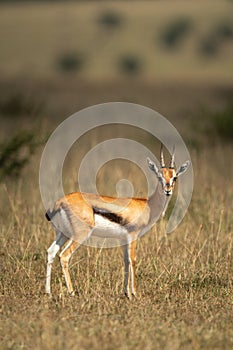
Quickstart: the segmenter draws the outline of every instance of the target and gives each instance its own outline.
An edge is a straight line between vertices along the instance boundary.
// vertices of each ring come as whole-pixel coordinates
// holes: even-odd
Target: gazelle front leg
[[[136,297],[136,270],[135,272],[136,266],[136,239],[125,245],[123,247],[124,260],[125,268],[125,272],[124,289],[125,295],[130,299],[131,299],[132,295]]]

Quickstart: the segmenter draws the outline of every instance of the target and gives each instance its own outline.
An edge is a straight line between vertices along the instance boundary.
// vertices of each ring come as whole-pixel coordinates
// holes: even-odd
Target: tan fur
[[[71,193],[56,201],[53,213],[55,215],[53,219],[55,227],[64,238],[64,233],[62,229],[60,208],[65,212],[70,224],[70,230],[67,235],[65,246],[60,255],[60,260],[66,283],[69,292],[72,296],[74,292],[68,268],[70,258],[74,252],[88,236],[95,226],[95,221],[93,207],[100,208],[123,218],[126,232],[128,231],[128,243],[123,247],[125,266],[125,293],[129,299],[132,295],[136,296],[136,241],[141,230],[147,226],[154,217],[160,215],[164,205],[164,200],[158,202],[159,194],[163,193],[159,185],[156,192],[148,199],[142,198],[118,198],[106,196],[99,196],[96,194],[91,194],[75,192]],[[46,292],[50,294],[50,282],[51,268],[53,260],[53,245],[57,242],[55,241],[47,252],[52,256],[48,257],[46,287]],[[55,226],[58,222],[61,226]],[[64,230],[67,228],[64,225]]]
[[[175,181],[172,182],[172,184],[170,184],[170,180],[174,178],[176,175],[176,173],[174,169],[168,168],[162,168],[161,171],[163,174],[163,176],[166,182],[166,187],[167,185],[166,189],[168,190],[172,190],[174,189]]]
[[[60,260],[62,268],[64,274],[67,287],[70,294],[71,295],[75,294],[74,293],[73,287],[70,276],[69,269],[69,262],[72,255],[75,251],[80,245],[80,244],[81,243],[70,240],[69,239],[68,243],[61,253],[60,256]]]
[[[185,171],[189,164],[189,160],[181,166],[177,174],[173,168],[165,168],[163,156],[161,151],[161,165],[160,169],[148,158],[149,167],[156,175],[159,180],[159,184],[150,198],[118,198],[78,192],[71,193],[56,201],[53,212],[48,211],[46,215],[52,222],[57,232],[57,237],[48,250],[47,272],[46,279],[46,293],[50,294],[51,269],[54,258],[61,247],[66,244],[60,255],[61,266],[64,274],[69,293],[73,296],[74,292],[68,268],[70,259],[75,250],[92,234],[98,236],[98,230],[106,232],[119,240],[123,246],[125,269],[125,280],[124,285],[125,293],[129,299],[136,294],[136,276],[135,272],[136,258],[136,241],[139,236],[155,222],[164,215],[175,184],[176,177]],[[171,164],[175,163],[173,154]]]
[[[148,205],[147,199],[143,198],[118,198],[106,196],[99,196],[96,194],[91,194],[78,192],[74,192],[69,194],[62,198],[57,201],[53,210],[57,210],[60,206],[65,207],[67,206],[74,216],[80,220],[84,222],[91,227],[94,227],[94,216],[92,207],[98,207],[113,212],[122,217],[127,221],[135,224],[140,222],[140,225],[147,225],[149,220],[150,214],[150,209]]]

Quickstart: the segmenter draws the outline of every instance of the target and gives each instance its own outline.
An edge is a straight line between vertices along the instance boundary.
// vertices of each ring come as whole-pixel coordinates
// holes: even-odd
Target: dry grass
[[[120,248],[102,251],[92,248],[82,247],[72,260],[71,273],[78,294],[72,298],[68,296],[58,260],[54,264],[52,279],[53,297],[49,298],[44,294],[46,255],[46,249],[53,239],[54,233],[44,218],[44,213],[35,181],[37,177],[39,155],[35,157],[33,162],[20,180],[13,184],[9,182],[2,184],[0,190],[2,203],[0,236],[1,242],[0,252],[1,278],[0,282],[1,298],[0,330],[2,349],[42,349],[64,348],[73,349],[143,349],[231,349],[233,344],[232,318],[233,304],[232,292],[233,254],[232,217],[232,190],[229,161],[232,156],[232,149],[227,145],[216,145],[211,150],[204,146],[200,154],[192,153],[196,178],[195,190],[191,206],[182,225],[169,237],[164,236],[164,223],[160,222],[155,228],[138,242],[137,276],[138,284],[138,299],[131,302],[125,299],[122,289],[123,285],[123,266]],[[229,169],[223,173],[222,169]]]

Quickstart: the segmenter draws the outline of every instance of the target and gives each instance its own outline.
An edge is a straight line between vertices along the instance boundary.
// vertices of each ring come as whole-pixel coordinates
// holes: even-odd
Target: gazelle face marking
[[[158,179],[162,186],[162,188],[166,196],[168,196],[172,195],[175,184],[178,176],[179,176],[187,170],[191,161],[188,160],[180,166],[180,168],[176,171],[174,168],[174,151],[171,157],[170,165],[168,168],[165,166],[163,154],[162,145],[161,144],[160,157],[160,166],[159,170],[158,168],[154,162],[152,162],[148,157],[147,159],[149,168],[153,171]]]
[[[172,195],[173,190],[175,185],[176,179],[177,179],[175,170],[170,168],[161,168],[160,171],[162,176],[161,177],[162,189],[163,187],[164,192],[167,196]]]

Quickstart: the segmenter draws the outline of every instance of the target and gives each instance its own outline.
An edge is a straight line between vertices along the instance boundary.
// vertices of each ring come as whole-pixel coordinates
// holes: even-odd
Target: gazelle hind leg
[[[59,232],[57,235],[56,239],[47,250],[47,264],[46,279],[46,283],[45,292],[48,294],[52,293],[51,292],[51,275],[52,265],[55,257],[57,253],[60,249],[62,245],[66,242],[68,238],[63,235],[63,234]]]
[[[80,243],[75,241],[69,240],[68,244],[66,245],[62,251],[59,256],[60,257],[60,261],[64,275],[65,279],[69,294],[72,296],[75,294],[73,288],[70,276],[69,269],[69,262],[72,255],[77,249],[80,245]]]

